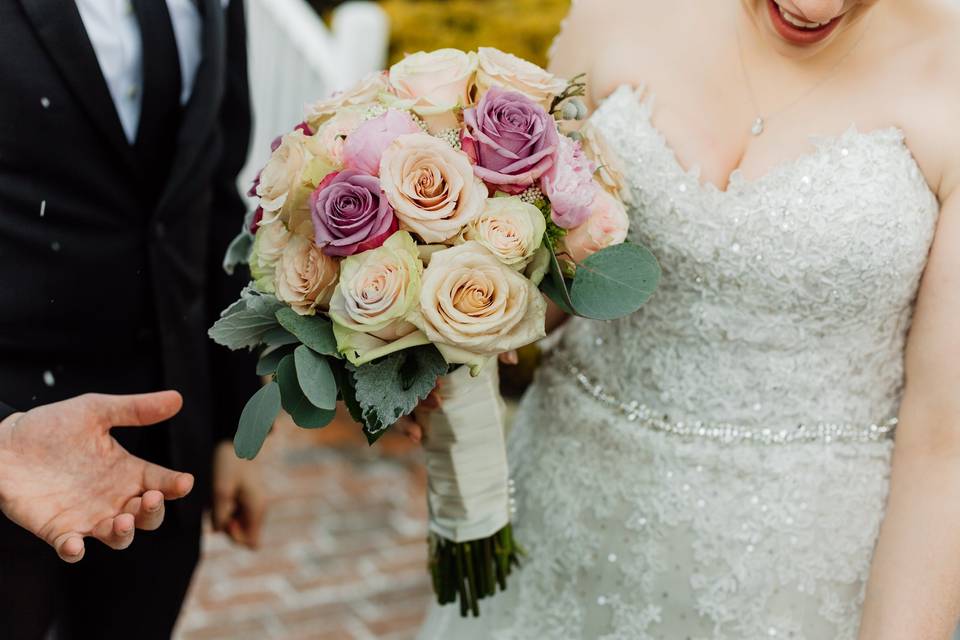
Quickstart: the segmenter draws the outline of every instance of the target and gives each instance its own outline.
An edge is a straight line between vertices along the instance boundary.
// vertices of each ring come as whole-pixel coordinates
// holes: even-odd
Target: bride
[[[507,592],[487,602],[480,620],[462,620],[456,607],[433,610],[421,636],[428,639],[707,638],[904,639],[949,638],[960,610],[960,160],[960,10],[945,0],[585,0],[575,5],[553,52],[553,70],[566,77],[587,70],[596,108],[590,123],[610,144],[632,197],[632,233],[656,253],[664,270],[661,288],[639,314],[610,324],[573,320],[521,406],[512,437],[512,464],[519,490],[518,536],[530,553]]]

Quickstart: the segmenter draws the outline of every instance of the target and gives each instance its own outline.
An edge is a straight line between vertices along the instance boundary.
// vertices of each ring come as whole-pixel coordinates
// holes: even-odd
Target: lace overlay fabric
[[[928,256],[939,208],[897,128],[864,133],[852,128],[841,136],[816,140],[814,150],[754,181],[735,173],[726,192],[700,183],[697,169],[685,171],[650,119],[652,105],[624,86],[605,101],[592,118],[624,162],[633,197],[631,234],[652,249],[663,269],[662,285],[647,305],[632,317],[613,322],[571,321],[559,351],[616,397],[642,402],[671,420],[725,422],[760,431],[813,423],[876,424],[896,415],[902,393],[904,348],[919,280]],[[855,639],[870,560],[886,501],[892,441],[773,444],[731,443],[646,429],[589,395],[566,369],[547,361],[518,413],[510,443],[511,465],[518,486],[517,536],[530,555],[505,594],[484,602],[481,620],[461,620],[456,609],[433,610],[421,638],[568,639]]]

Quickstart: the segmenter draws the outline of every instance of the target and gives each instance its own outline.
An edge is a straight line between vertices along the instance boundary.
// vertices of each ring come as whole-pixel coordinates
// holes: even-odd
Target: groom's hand
[[[133,542],[134,528],[156,529],[164,518],[164,500],[181,498],[189,493],[194,483],[190,474],[174,472],[130,455],[110,434],[110,428],[120,426],[139,427],[163,422],[176,414],[183,404],[179,393],[169,391],[142,395],[118,396],[89,394],[12,415],[0,423],[0,509],[9,519],[43,539],[67,562],[77,562],[84,556],[84,537],[93,536],[115,549],[124,549]]]
[[[213,465],[213,497],[212,520],[214,530],[226,533],[234,543],[255,549],[260,545],[262,529],[266,514],[266,497],[264,493],[260,463],[256,460],[242,460],[237,457],[232,442],[222,442],[215,450]]]

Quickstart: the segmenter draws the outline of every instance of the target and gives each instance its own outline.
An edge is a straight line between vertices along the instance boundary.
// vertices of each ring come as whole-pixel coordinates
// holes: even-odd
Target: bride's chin
[[[823,40],[808,44],[800,44],[787,40],[778,30],[774,24],[768,0],[741,0],[741,4],[746,12],[749,23],[753,25],[770,47],[782,56],[794,59],[803,59],[812,57],[828,48],[846,33],[855,24],[860,20],[862,12],[856,8],[852,9],[838,18],[837,23]]]

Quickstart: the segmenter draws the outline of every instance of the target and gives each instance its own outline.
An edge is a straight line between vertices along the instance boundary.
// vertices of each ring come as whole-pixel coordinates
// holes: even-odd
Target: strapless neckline
[[[729,175],[726,188],[721,188],[712,182],[702,180],[700,163],[685,167],[677,155],[675,149],[666,136],[653,122],[652,115],[655,96],[642,87],[638,87],[628,84],[621,84],[600,101],[597,111],[602,111],[608,103],[621,101],[636,109],[639,116],[638,122],[645,126],[656,140],[665,156],[669,158],[678,175],[693,183],[704,193],[720,197],[729,196],[745,191],[760,189],[768,182],[775,180],[779,177],[815,160],[823,154],[856,138],[873,140],[889,144],[907,155],[919,171],[919,165],[906,144],[904,130],[895,124],[862,132],[853,122],[842,134],[809,135],[808,139],[814,144],[814,148],[790,159],[777,163],[756,178],[747,178],[739,166]]]

